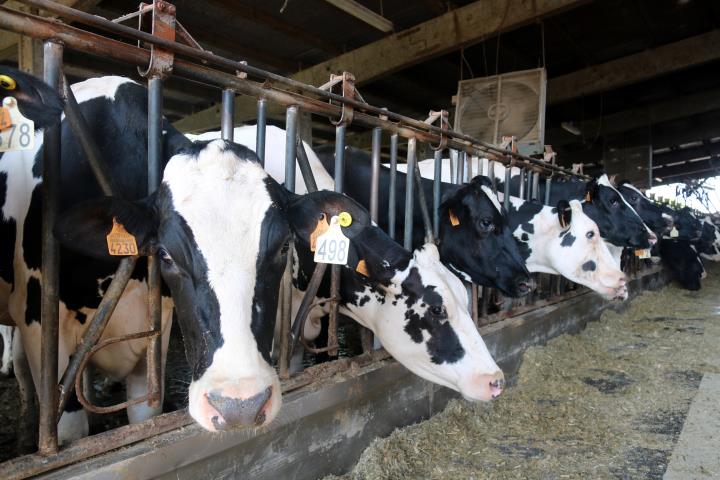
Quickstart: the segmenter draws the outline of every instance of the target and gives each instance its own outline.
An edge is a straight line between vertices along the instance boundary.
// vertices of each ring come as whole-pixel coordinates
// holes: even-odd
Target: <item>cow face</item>
[[[25,117],[34,121],[36,129],[43,129],[58,122],[63,109],[63,104],[56,91],[40,79],[22,72],[16,69],[2,65],[0,69],[0,100],[8,96],[15,97],[19,110]]]
[[[700,253],[702,257],[714,261],[720,261],[720,228],[714,225],[709,217],[706,217],[701,220],[702,228],[702,233],[699,240],[696,243],[698,252]]]
[[[305,202],[303,206],[291,204],[287,211],[296,237],[296,245],[301,272],[296,275],[296,285],[302,289],[313,268],[310,238],[319,221],[345,211],[352,215],[354,223],[341,229],[350,240],[348,267],[342,270],[340,309],[345,314],[371,330],[390,354],[412,372],[426,379],[453,389],[473,400],[488,400],[500,394],[503,387],[504,377],[489,353],[468,312],[467,293],[460,280],[441,263],[436,245],[428,244],[413,254],[401,247],[377,227],[371,224],[367,211],[350,198],[335,193],[323,191],[307,195],[308,199],[317,199],[318,203]]]
[[[547,245],[545,251],[557,273],[574,282],[584,285],[609,299],[626,299],[628,295],[624,273],[618,268],[606,244],[601,238],[597,225],[583,212],[581,203],[575,200],[568,202],[560,202],[557,207],[558,215],[558,221],[552,226],[558,233],[550,236],[553,240],[552,245]],[[562,212],[570,214],[567,218]]]
[[[186,355],[192,371],[192,381],[189,390],[189,413],[202,426],[211,432],[239,425],[257,426],[267,424],[276,416],[281,404],[281,393],[278,379],[270,363],[270,352],[277,304],[278,286],[285,262],[289,230],[283,209],[287,202],[286,193],[263,171],[250,149],[216,139],[208,144],[200,142],[184,153],[173,156],[165,168],[162,185],[155,194],[139,202],[127,202],[112,197],[83,204],[66,212],[56,227],[56,236],[68,247],[107,261],[106,237],[115,217],[136,239],[141,253],[157,255],[161,260],[162,277],[171,290],[186,347]]]
[[[626,246],[638,248],[648,248],[657,242],[657,238],[653,232],[649,230],[637,213],[612,184],[606,175],[602,175],[599,179],[593,180],[587,184],[585,201],[582,206],[586,214],[596,223],[603,238],[613,244],[619,246]]]
[[[693,214],[691,209],[685,207],[679,210],[675,210],[664,205],[664,211],[670,213],[673,217],[674,226],[677,231],[677,238],[686,239],[693,241],[699,239],[703,232],[703,227],[699,219]]]
[[[670,230],[673,226],[672,217],[663,215],[662,210],[659,205],[649,199],[638,189],[628,182],[623,182],[617,189],[625,200],[636,211],[643,221],[657,236],[661,236]]]
[[[464,279],[482,285],[498,288],[505,296],[518,297],[525,295],[531,290],[529,275],[496,196],[491,190],[489,178],[476,176],[471,182],[460,187],[440,205],[441,233],[442,242],[440,246],[441,255],[446,265]]]

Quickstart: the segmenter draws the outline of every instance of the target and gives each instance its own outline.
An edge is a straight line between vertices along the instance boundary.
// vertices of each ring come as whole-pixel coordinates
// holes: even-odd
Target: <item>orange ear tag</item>
[[[108,253],[113,256],[133,256],[138,254],[138,250],[135,237],[127,231],[123,225],[114,217],[113,220],[113,226],[111,232],[106,236],[108,249]]]
[[[0,107],[0,131],[8,129],[12,126],[12,120],[10,114],[10,110],[5,107]]]
[[[590,202],[592,201],[590,191],[586,192],[586,195],[584,199],[586,202]]]
[[[449,218],[452,226],[456,226],[460,224],[460,222],[458,218],[451,209],[450,211],[449,209]]]
[[[361,259],[358,263],[355,270],[362,275],[366,277],[370,277],[365,260]]]
[[[314,230],[310,236],[310,250],[314,253],[316,249],[317,238],[328,230],[329,226],[326,214],[322,212],[322,216],[317,222],[317,224]]]

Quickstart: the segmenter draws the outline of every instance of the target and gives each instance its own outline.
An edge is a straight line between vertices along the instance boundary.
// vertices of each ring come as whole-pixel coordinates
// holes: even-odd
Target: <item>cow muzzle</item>
[[[272,395],[272,387],[267,387],[265,390],[250,397],[244,398],[240,398],[232,396],[226,396],[223,391],[217,390],[213,390],[206,394],[207,403],[219,414],[211,418],[212,423],[216,430],[224,430],[238,426],[259,426],[264,424],[267,418],[267,412],[266,410]]]

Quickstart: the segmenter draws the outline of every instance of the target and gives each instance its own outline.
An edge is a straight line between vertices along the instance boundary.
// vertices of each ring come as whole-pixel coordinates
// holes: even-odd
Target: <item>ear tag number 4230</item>
[[[349,244],[349,240],[342,232],[338,216],[332,216],[328,230],[317,238],[314,259],[315,263],[323,263],[343,265],[347,265]]]
[[[0,152],[19,150],[28,150],[34,148],[34,122],[22,116],[17,106],[17,102],[13,96],[4,98],[0,112]]]

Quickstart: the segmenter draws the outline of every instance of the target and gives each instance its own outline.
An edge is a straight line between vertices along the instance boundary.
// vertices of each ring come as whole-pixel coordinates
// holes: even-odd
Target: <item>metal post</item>
[[[38,446],[40,454],[47,455],[56,453],[58,448],[57,427],[57,400],[59,313],[59,245],[53,234],[53,227],[56,221],[59,204],[61,140],[59,118],[57,124],[44,130],[43,148],[42,237],[41,362],[40,380],[38,392],[39,408],[39,435]],[[59,90],[61,77],[63,45],[48,40],[44,45],[44,79],[54,90]]]
[[[525,199],[525,172],[524,168],[520,168],[519,173],[519,186],[518,197],[521,199]]]
[[[373,129],[372,134],[372,156],[371,175],[369,211],[372,221],[378,223],[378,206],[379,184],[380,165],[382,129],[378,127]]]
[[[162,116],[163,92],[162,79],[158,76],[153,76],[148,79],[148,166],[148,193],[151,194],[159,188],[161,180],[163,134],[162,127],[163,120]],[[148,260],[148,309],[151,331],[161,332],[161,321],[162,317],[161,304],[162,300],[161,295],[160,259],[155,255],[149,255]],[[160,334],[149,339],[147,355],[148,361],[149,392],[154,395],[148,402],[149,408],[157,408],[161,406],[162,378],[162,340]]]
[[[280,318],[279,373],[282,378],[289,378],[289,371],[290,355],[292,344],[290,340],[292,303],[292,268],[293,246],[288,251],[287,260],[281,283]],[[298,111],[298,106],[289,106],[286,111],[285,171],[285,188],[291,192],[295,192],[296,184],[296,170]]]
[[[540,173],[535,171],[532,175],[532,200],[538,200],[539,196],[539,185]]]
[[[503,200],[503,204],[506,211],[509,211],[510,201],[510,190],[511,174],[512,164],[506,166],[505,173],[505,177],[503,193],[504,197]]]
[[[337,328],[338,302],[340,287],[340,265],[331,265],[331,282],[330,286],[331,292],[331,305],[328,328],[328,346],[337,345]],[[343,193],[344,179],[345,153],[345,142],[346,124],[336,126],[335,174],[335,191],[339,193]],[[328,350],[328,356],[338,356],[338,349]]]
[[[346,125],[340,125],[336,127],[336,137],[335,160],[335,191],[341,193],[343,192],[344,180],[344,168],[345,164],[344,160],[345,146],[345,141]]]
[[[298,136],[296,144],[297,163],[300,168],[307,192],[314,192],[318,190],[311,167],[310,167],[304,142]]]
[[[260,163],[264,168],[265,162],[265,149],[266,129],[267,101],[263,97],[257,100],[257,115],[256,138],[256,153],[260,161]]]
[[[548,205],[550,204],[551,184],[552,186],[551,176],[547,176],[545,180],[545,194],[544,203]]]
[[[415,198],[414,191],[415,184],[414,179],[414,173],[416,161],[416,145],[417,139],[411,138],[408,142],[407,164],[406,183],[405,209],[404,224],[404,248],[412,251],[413,235],[414,203]]]
[[[434,170],[433,193],[433,230],[435,238],[439,238],[439,226],[440,222],[439,211],[439,207],[441,202],[442,156],[442,150],[436,150],[434,156]]]
[[[533,178],[534,174],[532,171],[528,171],[526,177],[526,200],[531,200],[533,191],[532,192]]]
[[[225,140],[232,141],[234,140],[234,106],[235,94],[234,90],[225,88],[222,92],[221,130],[221,138]]]
[[[488,171],[487,176],[490,180],[492,185],[493,191],[496,191],[495,174],[495,162],[493,161],[488,161]]]
[[[396,191],[397,169],[397,160],[398,138],[398,134],[392,134],[390,140],[390,182],[389,189],[388,212],[388,234],[392,239],[396,239]]]
[[[464,168],[465,164],[466,153],[463,151],[459,151],[457,158],[457,166],[455,178],[455,182],[453,183],[459,184],[463,183]]]

